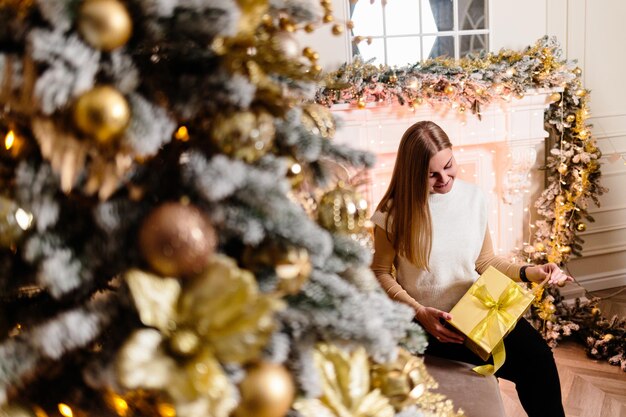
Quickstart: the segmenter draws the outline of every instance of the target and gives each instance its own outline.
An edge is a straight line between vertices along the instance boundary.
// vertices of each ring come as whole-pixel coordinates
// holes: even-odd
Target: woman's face
[[[444,194],[449,192],[453,185],[457,172],[457,165],[452,152],[451,148],[447,148],[440,151],[430,159],[429,168],[429,186],[432,193]]]

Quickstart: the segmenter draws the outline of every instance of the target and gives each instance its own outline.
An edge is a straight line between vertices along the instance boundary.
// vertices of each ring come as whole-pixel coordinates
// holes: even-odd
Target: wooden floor
[[[564,407],[567,417],[626,417],[626,372],[621,371],[619,367],[610,365],[605,361],[596,361],[587,357],[583,346],[574,342],[563,342],[553,350],[561,381]],[[500,380],[500,388],[508,417],[527,417],[520,404],[513,384],[508,381]],[[600,304],[601,311],[610,318],[614,313],[626,318],[626,290],[608,300],[603,300]],[[594,293],[598,298],[614,293],[620,289],[614,289]]]

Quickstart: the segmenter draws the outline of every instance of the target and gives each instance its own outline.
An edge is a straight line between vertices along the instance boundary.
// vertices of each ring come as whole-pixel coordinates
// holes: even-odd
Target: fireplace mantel
[[[377,163],[369,173],[369,182],[366,192],[371,207],[375,207],[385,190],[392,172],[398,145],[404,131],[412,124],[421,120],[431,120],[441,126],[448,134],[454,146],[455,155],[460,168],[459,176],[465,180],[479,184],[486,194],[489,202],[489,223],[496,251],[501,254],[507,254],[517,250],[529,238],[532,211],[529,206],[544,188],[544,174],[536,170],[543,161],[545,139],[548,135],[544,128],[544,113],[550,102],[550,96],[556,90],[532,90],[521,98],[491,104],[481,108],[481,120],[469,110],[461,112],[458,107],[445,104],[437,106],[424,105],[411,109],[407,106],[373,103],[362,109],[347,105],[334,105],[331,110],[341,121],[335,140],[377,154]]]

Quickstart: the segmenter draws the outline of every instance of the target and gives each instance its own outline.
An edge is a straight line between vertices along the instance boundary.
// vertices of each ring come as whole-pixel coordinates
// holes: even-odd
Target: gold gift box
[[[453,318],[449,322],[452,326],[467,336],[464,344],[485,361],[494,353],[494,368],[492,374],[498,367],[495,349],[501,350],[502,363],[504,359],[504,348],[498,346],[506,335],[510,332],[517,322],[534,300],[534,293],[524,288],[496,269],[490,266],[476,281],[450,312]]]

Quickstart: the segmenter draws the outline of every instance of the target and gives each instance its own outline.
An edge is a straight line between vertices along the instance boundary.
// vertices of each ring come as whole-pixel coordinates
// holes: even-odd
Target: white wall
[[[590,290],[609,288],[626,284],[626,166],[621,159],[611,163],[608,158],[617,152],[626,155],[626,85],[624,81],[626,62],[626,48],[623,43],[626,38],[626,3],[622,0],[568,0],[549,11],[547,22],[562,22],[551,27],[563,26],[566,39],[562,43],[569,59],[577,59],[583,71],[584,86],[592,91],[590,104],[592,131],[604,155],[602,161],[603,185],[609,188],[609,192],[601,197],[601,207],[589,210],[596,219],[581,236],[585,240],[583,257],[571,261],[568,266],[573,274]]]
[[[592,131],[604,156],[602,161],[603,185],[611,190],[601,197],[601,207],[592,207],[590,211],[596,219],[581,236],[585,241],[582,257],[569,262],[568,269],[589,291],[626,285],[626,167],[622,160],[611,163],[607,158],[616,152],[626,155],[626,73],[626,48],[623,43],[626,38],[626,3],[622,0],[490,0],[490,19],[492,32],[490,40],[491,50],[496,51],[502,48],[521,49],[531,44],[543,35],[557,36],[567,59],[577,59],[583,71],[585,87],[592,90],[590,103]],[[324,27],[313,37],[300,40],[305,44],[309,44],[321,54],[320,63],[330,71],[350,58],[349,38],[329,36],[330,27]],[[347,0],[333,0],[335,16],[340,23],[347,20]],[[567,295],[578,295],[582,292],[572,285],[562,292]]]

